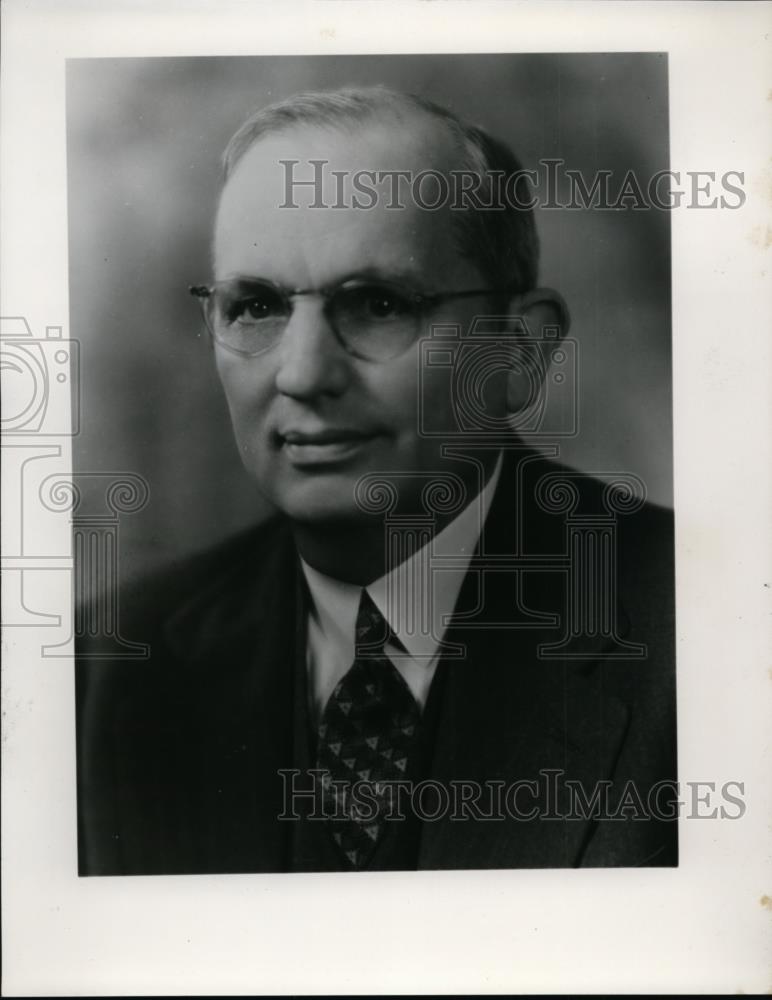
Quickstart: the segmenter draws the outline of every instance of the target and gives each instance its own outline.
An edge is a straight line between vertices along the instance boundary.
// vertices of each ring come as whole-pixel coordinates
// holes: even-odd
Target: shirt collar
[[[499,454],[495,469],[481,491],[441,532],[393,569],[366,588],[374,603],[404,646],[408,657],[427,663],[433,660],[446,631],[448,620],[453,612],[462,583],[475,550],[501,474],[503,456]],[[353,647],[353,637],[361,592],[361,587],[334,579],[315,570],[301,559],[303,570],[310,590],[316,615],[325,635],[337,635]],[[431,558],[444,555],[454,555],[453,565],[432,571]],[[420,611],[423,607],[429,611],[422,622]]]

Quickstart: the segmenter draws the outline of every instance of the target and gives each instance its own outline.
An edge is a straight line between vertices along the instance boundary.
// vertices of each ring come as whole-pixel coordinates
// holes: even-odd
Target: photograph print
[[[671,357],[670,208],[692,191],[669,172],[667,55],[659,53],[70,59],[67,65],[67,149],[71,327],[79,336],[81,428],[73,443],[78,811],[78,870],[81,876],[671,866],[678,865]]]

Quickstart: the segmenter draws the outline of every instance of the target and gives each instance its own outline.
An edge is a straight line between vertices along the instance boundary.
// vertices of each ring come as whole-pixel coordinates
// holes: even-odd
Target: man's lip
[[[315,431],[290,430],[278,433],[278,437],[281,442],[292,445],[309,446],[315,446],[342,443],[348,443],[363,440],[374,436],[374,434],[358,430],[343,428],[328,428]]]
[[[337,466],[351,462],[366,449],[375,435],[341,429],[328,429],[320,432],[302,432],[292,431],[278,436],[279,446],[287,460],[295,467],[309,469]]]

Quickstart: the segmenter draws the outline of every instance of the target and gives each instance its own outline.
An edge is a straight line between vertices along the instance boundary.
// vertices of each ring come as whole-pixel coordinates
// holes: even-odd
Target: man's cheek
[[[252,386],[243,384],[234,380],[223,380],[223,384],[234,433],[240,445],[254,447],[265,434],[264,429],[266,424],[264,409],[261,405],[261,394]]]
[[[254,419],[250,419],[243,414],[231,411],[234,440],[242,462],[248,472],[254,475],[264,475],[268,462],[268,449],[266,441],[261,432],[261,424]]]

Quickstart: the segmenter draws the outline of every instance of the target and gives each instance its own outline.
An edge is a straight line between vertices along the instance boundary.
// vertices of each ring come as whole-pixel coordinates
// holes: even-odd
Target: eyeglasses
[[[422,294],[400,284],[378,279],[351,279],[326,289],[286,289],[264,279],[235,279],[216,283],[212,286],[191,286],[189,292],[199,300],[206,325],[213,339],[229,352],[246,357],[256,357],[270,350],[277,344],[292,315],[294,299],[301,296],[312,296],[324,299],[324,313],[338,340],[347,352],[360,359],[379,362],[396,358],[418,340],[424,315],[445,301],[501,293],[504,289],[477,289],[429,294]]]

